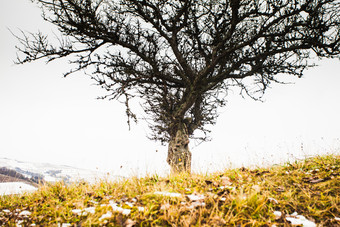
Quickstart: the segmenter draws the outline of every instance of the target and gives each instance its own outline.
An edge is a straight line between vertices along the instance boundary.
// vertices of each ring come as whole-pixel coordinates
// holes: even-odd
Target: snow
[[[113,214],[111,213],[113,212],[108,211],[107,213],[102,215],[99,219],[100,221],[104,219],[111,218]]]
[[[188,195],[186,196],[190,199],[189,200],[193,201],[204,200],[205,196],[204,198],[204,195]]]
[[[295,217],[286,217],[286,220],[290,222],[293,225],[302,225],[304,227],[316,227],[316,224],[314,222],[310,221],[303,216],[302,215],[298,215]]]
[[[26,192],[32,192],[36,190],[37,190],[37,188],[28,184],[21,182],[6,182],[4,183],[0,183],[0,195],[1,195],[20,194]]]
[[[295,212],[293,213],[287,217],[286,216],[286,220],[290,222],[293,225],[302,225],[304,227],[316,227],[316,224],[313,222],[309,220],[302,215],[298,215],[298,214],[299,213]]]
[[[0,167],[5,167],[14,170],[28,178],[34,177],[38,176],[43,178],[45,181],[50,182],[63,181],[70,182],[74,182],[78,181],[83,180],[87,181],[91,183],[95,183],[101,179],[108,180],[108,181],[113,180],[119,179],[122,177],[115,175],[109,175],[103,172],[85,169],[81,169],[69,166],[44,163],[24,162],[0,157]]]
[[[274,216],[275,214],[276,219],[278,219],[282,216],[282,212],[280,211],[274,211]]]
[[[163,196],[172,197],[180,197],[183,196],[179,193],[165,192],[155,192],[154,194]]]
[[[49,175],[44,175],[44,180],[50,182],[56,182],[59,180],[54,177],[48,176]]]

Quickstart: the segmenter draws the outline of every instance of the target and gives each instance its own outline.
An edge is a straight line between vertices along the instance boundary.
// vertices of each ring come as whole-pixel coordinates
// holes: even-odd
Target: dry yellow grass
[[[340,226],[340,156],[335,155],[310,158],[302,161],[264,169],[234,169],[208,175],[184,174],[166,177],[151,176],[139,179],[135,177],[115,182],[107,182],[103,181],[93,184],[82,182],[66,185],[61,182],[50,184],[41,185],[38,191],[29,194],[5,196],[0,196],[0,225],[11,226],[19,224],[23,226],[150,226],[289,226],[296,221],[304,221],[312,225],[314,223],[321,226]]]

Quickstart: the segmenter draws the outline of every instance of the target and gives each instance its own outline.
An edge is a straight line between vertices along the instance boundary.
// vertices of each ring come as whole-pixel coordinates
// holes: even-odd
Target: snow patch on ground
[[[6,182],[4,183],[0,183],[0,195],[1,195],[20,194],[26,192],[32,192],[36,190],[37,190],[37,188],[31,185],[21,182]]]

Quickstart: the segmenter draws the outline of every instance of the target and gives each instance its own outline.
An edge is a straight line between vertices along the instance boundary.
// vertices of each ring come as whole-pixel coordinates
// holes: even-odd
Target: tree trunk
[[[189,172],[190,174],[191,168],[191,153],[189,150],[189,140],[188,131],[186,126],[184,123],[180,123],[171,137],[169,143],[168,150],[168,154],[167,161],[171,168],[171,173]]]

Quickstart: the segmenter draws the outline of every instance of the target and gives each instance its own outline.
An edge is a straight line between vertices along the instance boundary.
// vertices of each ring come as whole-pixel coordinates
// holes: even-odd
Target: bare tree
[[[310,61],[311,57],[328,58],[339,58],[340,5],[339,0],[154,0],[32,0],[41,6],[45,20],[55,25],[61,33],[57,42],[52,42],[49,36],[39,33],[23,33],[17,37],[21,43],[18,47],[18,63],[25,63],[44,58],[49,62],[56,59],[67,57],[70,61],[70,70],[65,75],[82,70],[108,92],[106,98],[121,100],[126,104],[126,112],[129,119],[137,117],[130,109],[129,101],[134,98],[142,99],[145,112],[152,118],[152,139],[168,144],[168,161],[173,172],[190,171],[191,165],[191,154],[188,147],[189,139],[194,137],[195,130],[207,133],[206,125],[214,123],[217,117],[217,108],[225,105],[227,93],[231,86],[239,86],[243,93],[256,99],[258,94],[263,93],[271,82],[277,82],[277,74],[288,74],[300,77],[306,68],[313,66]]]

